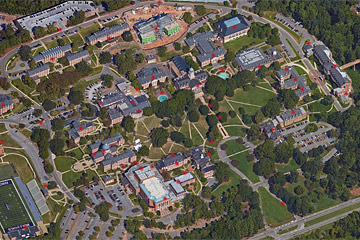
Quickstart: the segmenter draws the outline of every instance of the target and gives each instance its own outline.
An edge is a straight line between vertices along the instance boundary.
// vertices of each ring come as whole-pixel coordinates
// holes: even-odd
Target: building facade
[[[213,24],[219,33],[219,35],[223,42],[225,43],[243,36],[247,35],[248,31],[250,30],[250,26],[249,25],[241,15],[237,15],[233,17],[228,19],[221,20]]]

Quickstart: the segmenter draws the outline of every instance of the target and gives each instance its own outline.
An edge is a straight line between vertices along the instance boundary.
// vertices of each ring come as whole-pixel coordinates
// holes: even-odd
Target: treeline
[[[358,0],[340,1],[335,0],[313,1],[308,1],[304,0],[294,1],[283,0],[279,1],[259,0],[256,4],[254,11],[261,16],[263,15],[264,11],[276,11],[293,17],[296,21],[300,21],[308,31],[318,39],[324,42],[331,50],[336,61],[341,65],[354,60],[360,58],[360,18],[350,11],[350,7],[358,3]]]
[[[20,44],[27,42],[31,40],[31,37],[29,31],[25,30],[21,30],[14,31],[14,30],[11,24],[7,24],[4,29],[0,31],[0,55],[4,53],[7,49]],[[3,6],[1,5],[1,0],[0,2],[0,6]]]
[[[85,12],[81,10],[80,11],[75,13],[73,17],[72,15],[67,22],[67,26],[73,26],[81,23],[84,22],[85,18]]]
[[[16,14],[27,15],[35,13],[54,6],[64,2],[67,0],[0,0],[1,12],[12,14]],[[97,5],[103,5],[107,11],[111,11],[119,9],[129,4],[130,4],[130,0],[92,0]]]
[[[294,239],[300,240],[305,239],[359,239],[360,214],[357,210],[345,217],[335,222],[334,222],[330,228],[323,230],[319,228],[313,231],[309,234],[299,236]]]
[[[258,230],[264,228],[263,218],[259,204],[259,197],[258,193],[253,191],[251,187],[249,187],[247,181],[242,180],[239,185],[231,188],[224,192],[220,201],[215,199],[210,204],[210,209],[217,210],[216,215],[226,214],[221,219],[212,222],[205,227],[200,229],[195,229],[190,232],[181,232],[181,238],[186,239],[239,239],[252,236],[258,232]],[[187,201],[192,199],[187,199],[184,204],[184,208],[192,209],[196,212],[194,214],[202,215],[201,210],[203,207],[199,209],[194,203],[198,203],[198,201]]]

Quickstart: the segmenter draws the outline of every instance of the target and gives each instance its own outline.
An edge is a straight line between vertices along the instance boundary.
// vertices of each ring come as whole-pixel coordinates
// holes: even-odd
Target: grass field
[[[296,163],[294,159],[292,159],[288,162],[290,163],[284,164],[280,164],[276,165],[276,168],[277,170],[285,173],[290,171],[294,169],[298,169],[300,166]]]
[[[32,221],[26,209],[26,207],[22,201],[20,196],[16,189],[15,185],[11,182],[11,183],[0,187],[0,221],[3,229],[7,232],[6,229],[12,227],[14,227],[32,222]]]
[[[71,167],[76,161],[76,160],[70,157],[57,157],[55,160],[56,169],[61,172],[64,172],[71,169]]]
[[[33,173],[30,167],[25,159],[25,157],[21,157],[18,155],[7,153],[9,154],[3,157],[3,161],[6,162],[13,163],[18,174],[23,182],[24,183],[26,183],[32,180],[34,177]]]
[[[27,86],[22,82],[20,78],[13,80],[10,82],[17,88],[23,92],[27,95],[31,95],[29,94],[35,89],[32,89]]]
[[[328,106],[324,105],[319,101],[312,103],[308,105],[308,110],[311,112],[325,112],[330,110],[331,106],[331,105]]]
[[[253,45],[259,44],[263,42],[265,42],[266,39],[253,38],[248,36],[243,36],[241,37],[236,39],[228,42],[224,44],[224,47],[229,50],[231,50],[235,53],[236,53],[241,50],[243,50],[246,46],[247,48]]]
[[[66,37],[62,38],[57,38],[51,41],[45,42],[44,43],[48,49],[58,46],[57,40],[59,39],[63,39],[65,42],[65,44],[70,44],[70,42],[68,38]]]
[[[79,82],[74,85],[74,90],[75,90],[79,91],[84,92],[86,88],[87,87],[91,84],[102,80],[99,78],[97,78],[90,81],[87,81],[83,79],[79,81]]]
[[[245,135],[245,133],[243,131],[243,127],[239,126],[225,126],[225,129],[230,136],[240,136],[244,137]]]
[[[296,70],[299,75],[303,75],[307,73],[303,70],[303,69],[298,66],[294,66]]]
[[[5,128],[5,124],[4,123],[0,123],[0,132],[4,132],[8,130]]]
[[[259,187],[258,189],[261,199],[262,208],[266,222],[272,227],[275,227],[284,223],[291,220],[294,216],[288,211],[286,206],[282,206],[280,201],[272,196],[264,187]]]
[[[236,140],[230,140],[225,143],[228,145],[228,146],[226,150],[226,153],[229,157],[229,155],[242,151],[246,149],[244,145],[237,143]]]
[[[254,162],[249,162],[247,161],[248,151],[241,153],[229,158],[233,161],[237,161],[239,164],[239,166],[237,167],[245,176],[249,178],[249,179],[252,183],[256,183],[260,181],[259,177],[255,174],[253,170]]]
[[[78,148],[75,149],[71,151],[69,151],[75,153],[75,158],[79,160],[82,159],[83,155],[82,151]]]
[[[268,100],[276,96],[273,92],[270,92],[256,87],[250,86],[248,91],[244,91],[240,89],[235,90],[235,95],[232,97],[227,99],[229,99],[235,101],[241,102],[263,106],[268,102]]]
[[[360,207],[360,203],[357,203],[350,206],[346,207],[343,208],[328,214],[322,216],[318,218],[316,218],[312,220],[305,222],[305,227],[307,227],[321,222],[326,220],[337,216],[347,212],[350,211],[354,210]]]
[[[0,180],[2,180],[12,178],[18,177],[18,173],[17,175],[15,168],[10,164],[0,164]]]
[[[81,175],[81,173],[69,171],[70,172],[65,173],[62,175],[62,179],[65,184],[68,188],[71,188],[72,187],[74,182],[79,179],[80,179]]]
[[[84,38],[99,30],[100,29],[100,25],[96,22],[96,23],[90,26],[91,27],[84,28],[80,28],[80,32],[83,37]]]
[[[240,183],[240,182],[242,179],[240,176],[233,171],[231,169],[231,174],[230,183],[224,184],[217,188],[213,193],[214,196],[216,197],[221,196],[224,191],[225,193],[225,191],[233,186],[235,186]]]
[[[84,42],[79,34],[78,33],[76,34],[70,35],[69,37],[71,41],[79,46],[83,45],[84,43]]]
[[[297,229],[298,226],[295,226],[288,228],[284,230],[282,230],[278,232],[276,233],[280,235],[281,235],[292,231],[296,229]]]
[[[21,146],[17,143],[12,138],[6,134],[1,134],[0,136],[0,140],[3,140],[4,141],[3,146],[6,147],[10,147],[21,148]]]

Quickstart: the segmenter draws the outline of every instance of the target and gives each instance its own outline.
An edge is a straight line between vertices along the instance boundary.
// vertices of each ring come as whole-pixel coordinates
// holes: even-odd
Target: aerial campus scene
[[[321,1],[293,0],[162,0],[158,1],[120,0],[71,1],[61,0],[0,0],[0,239],[301,239],[355,239],[360,237],[360,159],[356,157],[360,152],[360,2],[356,0],[325,0]]]

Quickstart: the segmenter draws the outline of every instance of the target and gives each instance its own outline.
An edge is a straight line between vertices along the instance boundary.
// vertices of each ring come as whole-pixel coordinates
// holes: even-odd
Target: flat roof
[[[151,178],[146,180],[139,184],[140,186],[148,197],[150,199],[156,202],[158,202],[164,200],[165,196],[167,198],[169,198],[169,192],[162,181],[158,178],[157,177],[153,177]]]

